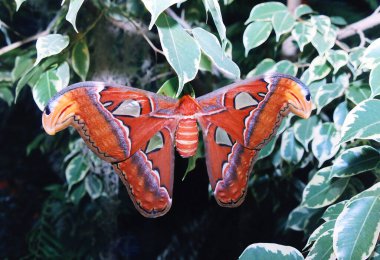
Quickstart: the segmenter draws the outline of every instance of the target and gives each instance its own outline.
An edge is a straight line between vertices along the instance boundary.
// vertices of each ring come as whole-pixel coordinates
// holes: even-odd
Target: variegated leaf
[[[339,144],[340,136],[335,127],[333,123],[325,123],[317,127],[314,133],[314,138],[312,142],[312,151],[315,157],[318,159],[319,163],[318,167],[321,167],[323,163],[333,157],[338,151],[340,147]]]
[[[302,144],[306,151],[307,152],[309,151],[308,146],[309,142],[313,139],[313,134],[314,130],[318,124],[319,121],[317,116],[314,115],[308,119],[303,119],[297,120],[294,124],[294,130],[295,138]]]
[[[289,163],[296,164],[301,160],[304,153],[304,149],[302,147],[296,140],[294,136],[294,132],[293,129],[288,129],[282,134],[281,151],[281,157],[286,161]]]
[[[327,222],[337,219],[339,215],[343,210],[348,201],[349,200],[345,200],[335,204],[328,207],[321,218]]]
[[[238,260],[262,259],[281,260],[302,260],[303,258],[302,254],[298,250],[294,248],[289,246],[285,246],[277,244],[265,243],[255,243],[257,244],[252,244],[246,248],[240,256]]]

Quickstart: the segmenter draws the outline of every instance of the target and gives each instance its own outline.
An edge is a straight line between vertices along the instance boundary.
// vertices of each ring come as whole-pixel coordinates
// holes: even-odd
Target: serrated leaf
[[[303,52],[303,49],[305,45],[311,42],[317,32],[316,26],[312,24],[307,22],[298,22],[294,27],[292,31],[292,35],[293,37],[296,41],[299,47],[301,52]]]
[[[314,58],[310,65],[309,70],[311,81],[314,81],[319,80],[324,78],[330,73],[331,69],[331,68],[326,61],[326,57],[318,56],[315,58]]]
[[[354,139],[376,139],[380,138],[380,113],[377,111],[380,111],[380,100],[370,99],[372,100],[366,100],[362,102],[349,112],[345,120],[341,130],[342,134],[341,142],[346,142],[350,141]]]
[[[85,81],[89,69],[90,63],[90,57],[88,47],[86,42],[83,38],[75,44],[73,48],[71,58],[73,70],[75,71],[77,75],[79,75],[82,81]]]
[[[298,18],[304,15],[309,14],[314,12],[309,6],[305,4],[302,4],[298,6],[297,7],[295,10],[295,16]]]
[[[348,200],[345,200],[335,204],[328,207],[321,218],[327,222],[329,221],[336,220],[340,214],[343,210]]]
[[[380,153],[375,149],[367,145],[363,145],[365,146],[360,146],[348,149],[342,153],[335,159],[331,173],[331,177],[337,177],[342,178],[348,177],[367,171],[375,169],[380,160]]]
[[[85,0],[70,0],[69,8],[66,16],[66,20],[71,23],[74,28],[77,33],[78,31],[76,25],[76,20],[77,14],[84,1]]]
[[[301,119],[297,120],[294,124],[294,130],[295,138],[302,144],[306,151],[307,152],[309,151],[308,146],[309,142],[313,139],[313,134],[314,130],[318,124],[319,120],[317,116],[313,115],[308,119]]]
[[[14,82],[16,81],[28,71],[33,65],[33,59],[29,58],[29,55],[26,55],[22,56],[17,56],[15,60],[15,64],[13,70],[12,68],[11,76],[12,74],[12,79]]]
[[[335,259],[335,256],[332,243],[333,241],[332,235],[334,231],[330,230],[322,234],[314,244],[310,250],[308,254],[306,259],[314,260],[318,260]]]
[[[317,50],[319,54],[319,55],[323,55],[326,51],[330,50],[335,44],[336,38],[336,32],[334,29],[330,28],[327,33],[323,34],[321,32],[317,31],[317,32],[314,36],[311,42],[312,44]]]
[[[365,68],[373,69],[380,61],[380,39],[377,39],[371,43],[364,51],[362,56],[361,56],[360,60],[362,63],[361,65],[367,67]]]
[[[57,68],[56,73],[56,74],[59,78],[61,82],[60,87],[62,88],[56,90],[59,91],[64,88],[68,86],[70,79],[70,70],[69,66],[67,62],[64,62]]]
[[[333,242],[334,250],[338,259],[350,259],[354,260],[361,259],[366,259],[370,256],[374,249],[380,232],[380,197],[371,196],[357,199],[348,203],[337,219],[333,235]]]
[[[267,72],[268,72],[272,71],[276,63],[275,62],[275,61],[269,58],[266,58],[260,62],[254,69],[247,74],[246,78],[249,78],[255,76],[261,75]]]
[[[346,92],[346,97],[356,105],[365,100],[369,99],[371,95],[371,90],[369,85],[360,81],[355,81],[357,82],[352,82]]]
[[[319,114],[323,107],[324,107],[330,103],[335,99],[343,95],[345,90],[342,86],[341,84],[334,83],[330,83],[324,85],[319,88],[317,94],[316,93],[315,103],[317,107],[317,114],[318,112]]]
[[[175,4],[178,3],[184,2],[184,0],[168,0],[164,1],[158,0],[142,0],[146,8],[150,13],[152,17],[149,25],[149,30],[151,30],[156,21],[162,12],[164,12],[166,9]]]
[[[340,137],[333,123],[324,123],[317,127],[314,133],[314,138],[312,142],[312,151],[314,155],[319,161],[318,167],[321,167],[323,163],[333,157],[338,151],[340,147],[339,144]]]
[[[289,163],[296,164],[301,160],[304,153],[304,149],[302,147],[296,140],[294,136],[294,132],[293,129],[288,129],[282,134],[281,149],[281,157],[286,161]]]
[[[290,32],[293,28],[295,24],[295,20],[288,10],[284,10],[284,11],[277,12],[273,14],[272,21],[273,27],[276,34],[276,41],[279,41],[280,37],[282,34]]]
[[[43,59],[50,56],[55,55],[59,53],[67,47],[69,43],[69,38],[70,37],[59,34],[50,34],[48,35],[39,37],[37,40],[36,44],[37,54],[37,58],[34,64],[35,67],[42,59]]]
[[[347,102],[346,101],[342,101],[335,109],[333,115],[333,119],[335,126],[337,130],[340,130],[348,113],[347,104]]]
[[[309,247],[313,242],[317,240],[322,236],[323,236],[325,232],[330,231],[331,231],[331,235],[330,233],[331,239],[331,251],[332,249],[332,234],[335,224],[335,218],[334,220],[328,221],[319,226],[316,230],[314,230],[307,241],[305,248]],[[325,259],[329,259],[331,258],[327,258]],[[320,258],[323,259],[325,258]]]
[[[89,168],[84,159],[82,156],[75,156],[69,163],[66,168],[65,173],[66,179],[69,186],[69,189],[75,184],[83,180],[88,172]]]
[[[169,63],[177,73],[179,83],[177,92],[177,96],[181,93],[184,84],[194,79],[198,71],[201,55],[200,49],[196,41],[179,25],[171,18],[164,13],[159,16],[156,22],[156,24],[160,38],[161,45],[165,56]]]
[[[294,248],[289,246],[285,246],[277,244],[265,243],[255,243],[257,244],[252,244],[246,248],[243,252],[239,257],[239,260],[263,259],[280,260],[302,260],[304,259],[302,255],[298,250]]]
[[[103,188],[103,184],[101,180],[95,175],[94,174],[90,174],[85,178],[84,183],[84,185],[87,192],[92,199],[96,199],[99,198],[102,192]]]
[[[218,0],[203,0],[204,5],[206,9],[206,12],[210,12],[222,43],[222,49],[224,52],[227,43],[226,34],[226,28],[223,22],[223,20]]]
[[[279,62],[274,66],[273,70],[279,73],[287,74],[289,75],[296,76],[298,69],[296,65],[291,62],[287,60],[283,60]]]
[[[27,0],[15,0],[16,4],[16,10],[17,12],[22,4],[23,3]]]
[[[379,64],[375,66],[374,69],[371,70],[369,78],[369,82],[371,89],[371,97],[374,97],[380,94],[380,64]]]
[[[245,23],[246,24],[251,23],[249,22],[264,20],[269,21],[271,20],[273,15],[278,12],[287,10],[287,8],[284,4],[277,2],[268,2],[266,3],[259,4],[255,6],[254,6],[250,13],[250,15],[248,19]]]
[[[207,57],[211,59],[211,60],[215,65],[217,67],[222,71],[229,75],[235,79],[240,77],[240,70],[238,66],[229,58],[225,56],[223,51],[216,37],[212,34],[203,29],[198,27],[192,30],[193,35],[196,40]]]
[[[49,70],[49,71],[44,72],[40,77],[36,84],[33,86],[32,91],[33,96],[34,100],[41,111],[43,111],[45,108],[50,99],[56,94],[58,89],[61,89],[61,81],[53,70]]]
[[[321,208],[329,205],[337,200],[341,195],[345,189],[349,181],[349,178],[333,179],[331,181],[330,176],[332,167],[326,167],[319,170],[312,178],[306,186],[303,193],[301,205],[305,207],[312,208]]]
[[[245,56],[247,56],[250,50],[259,46],[267,40],[272,30],[272,26],[271,22],[262,21],[258,21],[252,23],[248,25],[244,32],[243,37],[243,42],[245,49]]]
[[[333,74],[336,74],[341,67],[345,66],[348,62],[349,57],[347,52],[346,52],[342,50],[329,50],[326,55],[327,59],[334,69]]]

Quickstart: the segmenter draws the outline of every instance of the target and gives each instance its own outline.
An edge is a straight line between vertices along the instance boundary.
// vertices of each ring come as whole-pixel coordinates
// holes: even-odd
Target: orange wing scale
[[[91,150],[104,160],[111,163],[125,185],[137,210],[146,217],[156,217],[165,214],[170,208],[172,201],[172,191],[174,168],[174,144],[181,156],[188,157],[195,153],[198,140],[196,120],[202,129],[205,146],[206,161],[210,182],[217,202],[222,206],[235,207],[242,203],[246,194],[248,180],[256,157],[260,150],[274,135],[284,116],[291,112],[304,118],[310,117],[311,109],[310,92],[297,78],[280,74],[270,74],[233,84],[196,99],[186,95],[179,100],[164,97],[147,91],[97,82],[87,82],[76,84],[57,94],[48,104],[42,117],[43,125],[47,133],[54,134],[70,125],[74,126]]]

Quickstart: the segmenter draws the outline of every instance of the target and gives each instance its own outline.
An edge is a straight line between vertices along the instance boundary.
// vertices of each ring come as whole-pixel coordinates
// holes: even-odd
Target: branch
[[[374,27],[378,25],[380,25],[380,13],[376,12],[371,15],[359,21],[349,25],[344,28],[339,30],[338,33],[337,38],[340,40],[350,37],[356,34],[360,34],[364,31]]]
[[[185,29],[187,30],[191,30],[191,26],[183,19],[176,14],[171,8],[168,8],[166,11],[167,14],[172,18]]]
[[[22,46],[23,45],[38,39],[39,37],[44,36],[49,34],[58,18],[58,13],[57,15],[49,24],[45,30],[34,35],[17,42],[15,42],[0,49],[0,56],[17,48]]]

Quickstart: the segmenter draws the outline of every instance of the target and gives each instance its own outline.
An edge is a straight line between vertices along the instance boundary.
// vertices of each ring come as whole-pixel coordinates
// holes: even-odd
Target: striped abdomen
[[[179,121],[179,122],[176,133],[176,148],[180,155],[185,158],[188,157],[193,156],[196,152],[198,144],[198,130],[197,123],[195,119],[183,119]]]

